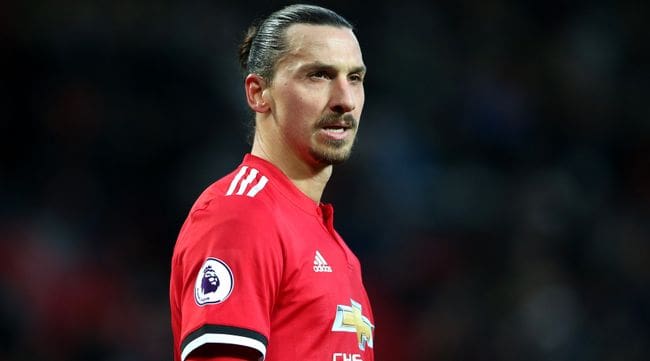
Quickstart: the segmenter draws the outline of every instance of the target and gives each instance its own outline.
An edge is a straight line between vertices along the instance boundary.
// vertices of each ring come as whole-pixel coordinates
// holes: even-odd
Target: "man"
[[[363,106],[365,68],[358,42],[349,23],[335,12],[316,6],[294,5],[278,11],[250,29],[240,48],[241,65],[247,75],[244,83],[247,102],[255,115],[252,151],[234,171],[209,187],[197,200],[180,232],[172,260],[170,295],[175,360],[277,360],[373,361],[374,322],[367,295],[362,284],[359,262],[333,227],[333,208],[321,202],[321,196],[332,172],[332,165],[345,161],[351,152]]]

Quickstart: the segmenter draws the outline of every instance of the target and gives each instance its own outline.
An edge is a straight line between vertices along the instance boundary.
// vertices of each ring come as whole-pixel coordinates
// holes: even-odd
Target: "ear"
[[[256,74],[249,74],[245,80],[245,87],[247,102],[250,108],[254,111],[258,113],[263,113],[267,112],[270,108],[265,96],[264,91],[266,87],[266,81],[260,76]]]

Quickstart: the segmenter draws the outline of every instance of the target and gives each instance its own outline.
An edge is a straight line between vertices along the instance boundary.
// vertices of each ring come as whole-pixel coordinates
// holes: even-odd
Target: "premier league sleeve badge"
[[[197,305],[202,306],[208,304],[217,304],[223,302],[232,292],[234,285],[234,280],[232,272],[224,261],[214,258],[208,258],[200,268],[195,283],[195,290],[194,294]]]

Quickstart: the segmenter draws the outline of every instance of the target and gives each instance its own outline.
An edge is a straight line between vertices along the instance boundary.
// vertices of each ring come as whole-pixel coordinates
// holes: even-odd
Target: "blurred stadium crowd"
[[[407,1],[366,4],[337,1],[323,3],[355,22],[369,72],[359,141],[351,161],[336,169],[325,198],[336,206],[336,226],[365,266],[364,277],[375,308],[377,360],[649,360],[650,354],[650,86],[647,3],[612,1]],[[151,361],[172,359],[167,291],[170,259],[175,237],[193,201],[205,186],[231,170],[248,150],[245,124],[248,117],[235,48],[248,23],[285,3],[189,1],[102,2],[98,1],[12,1],[0,5],[0,316],[0,361],[60,360]]]

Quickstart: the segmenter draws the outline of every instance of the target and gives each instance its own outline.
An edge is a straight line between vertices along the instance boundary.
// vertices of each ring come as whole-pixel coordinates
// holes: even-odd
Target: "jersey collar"
[[[300,190],[295,185],[277,166],[266,160],[248,153],[244,157],[242,164],[254,167],[264,172],[267,176],[273,180],[272,185],[284,196],[292,203],[301,209],[310,214],[317,216],[322,216],[322,212],[326,209],[332,213],[332,207],[328,204],[319,204],[315,202]]]

